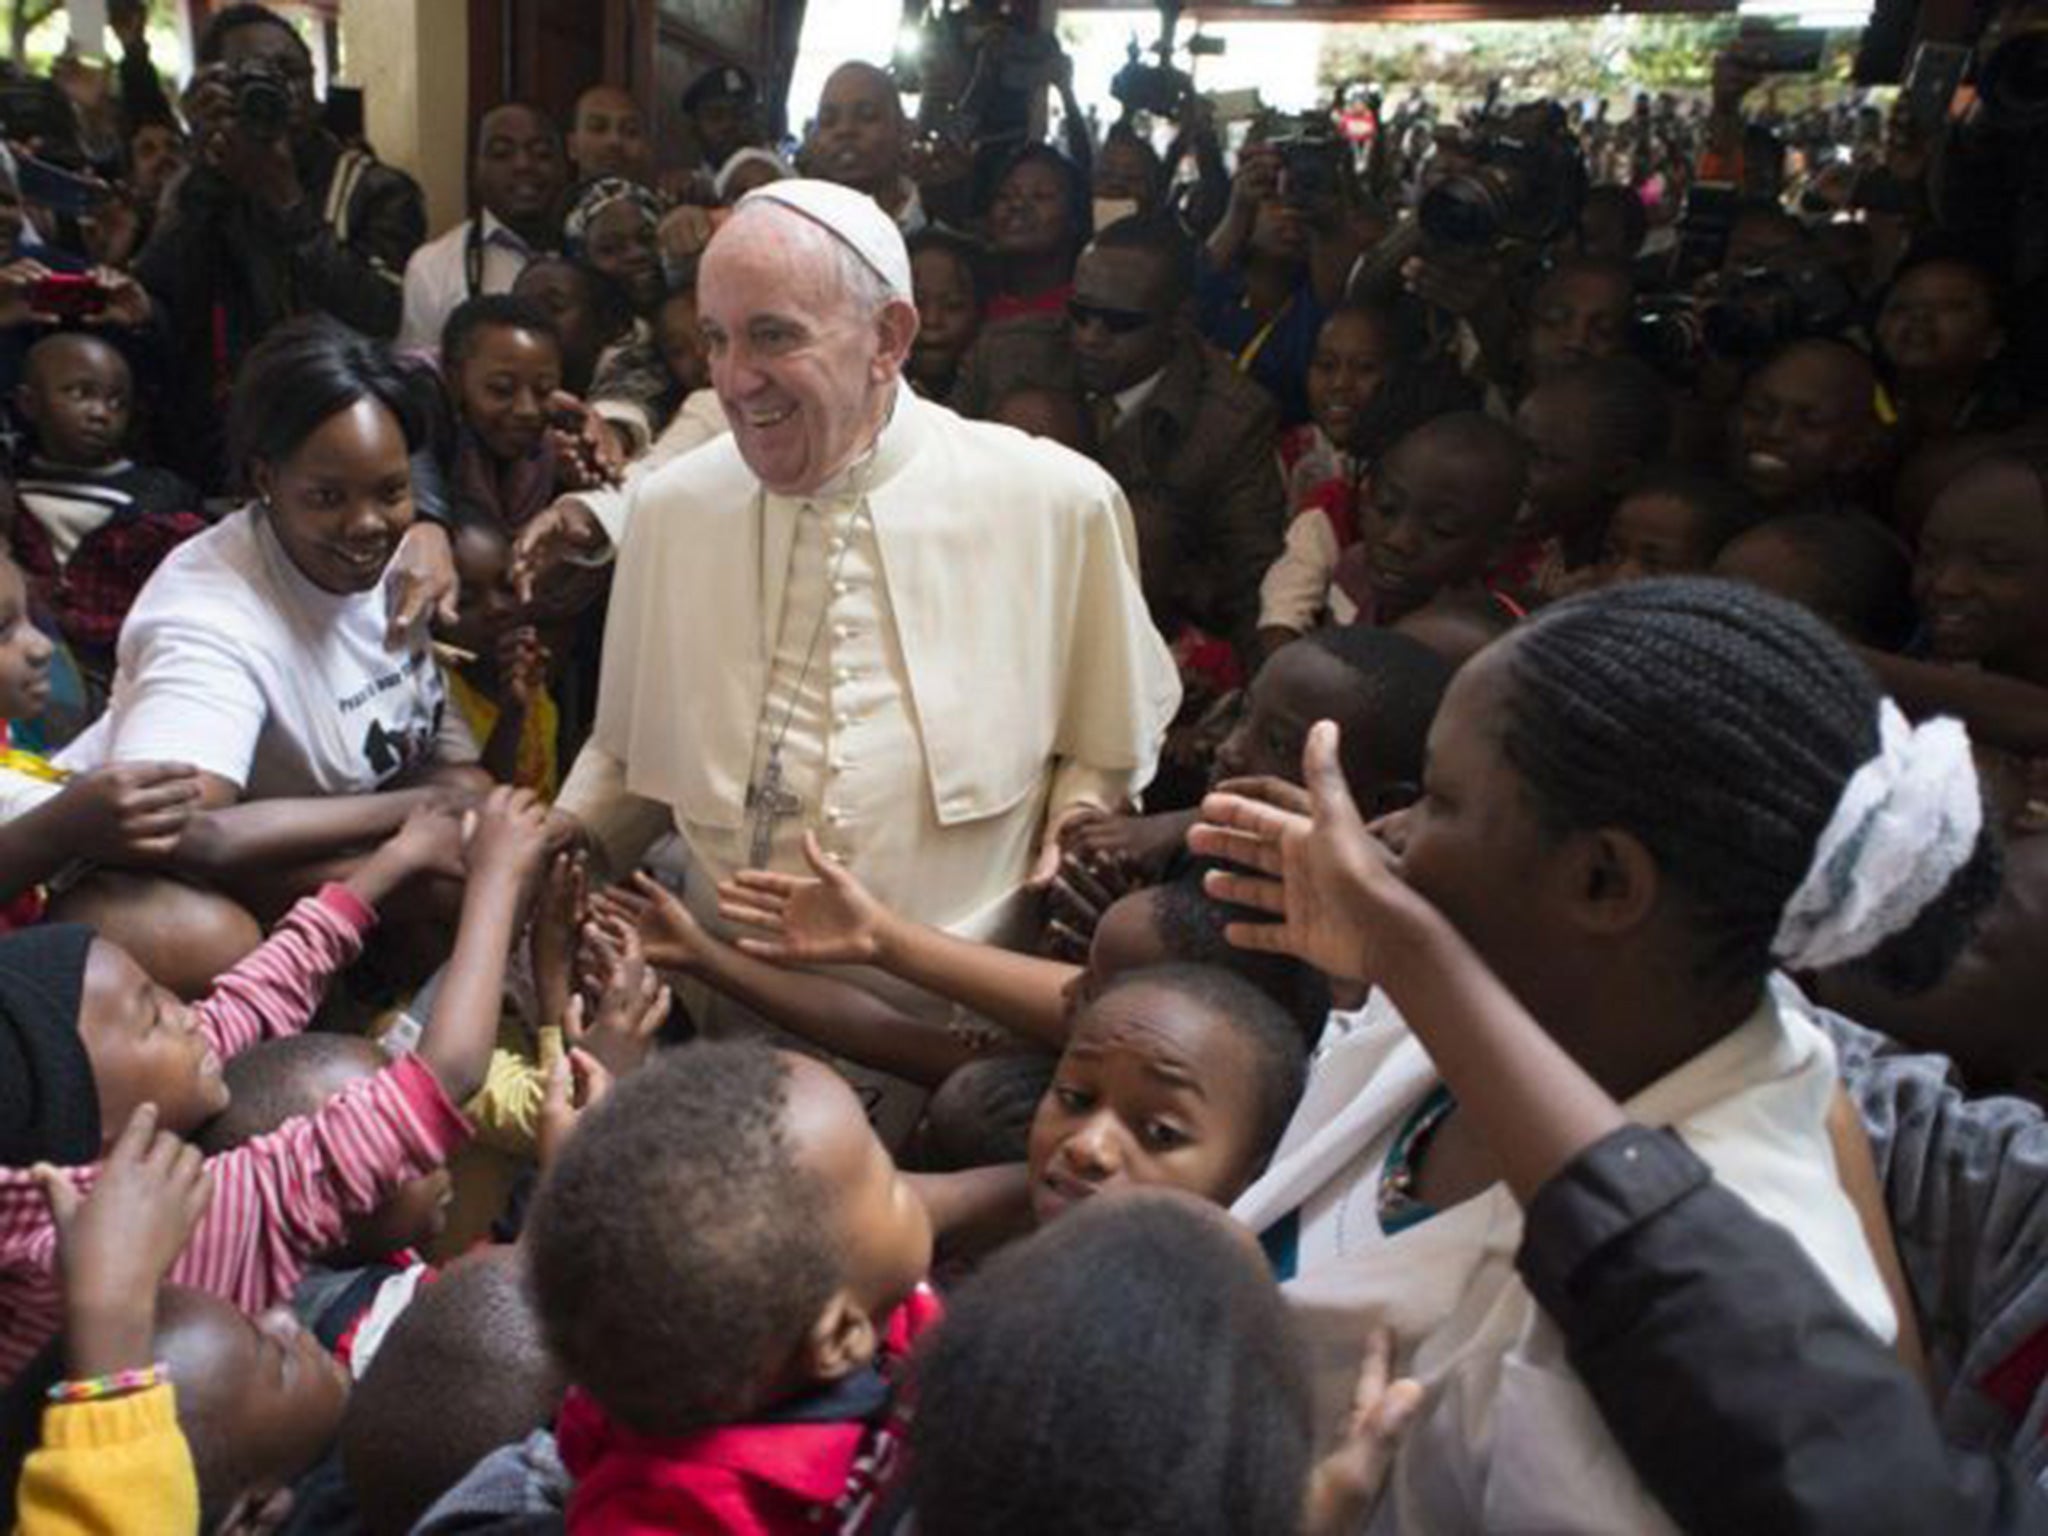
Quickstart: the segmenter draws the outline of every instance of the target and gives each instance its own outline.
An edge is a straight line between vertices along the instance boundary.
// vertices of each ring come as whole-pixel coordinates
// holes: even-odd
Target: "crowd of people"
[[[565,124],[520,101],[477,117],[467,218],[434,232],[413,179],[330,126],[301,35],[259,3],[219,9],[172,104],[132,6],[112,6],[124,57],[97,85],[16,81],[0,107],[0,469],[0,1488],[19,1532],[699,1532],[2012,1531],[2048,1528],[2048,1056],[2040,1028],[2048,899],[2048,248],[2037,123],[1993,88],[1957,114],[1751,111],[1769,59],[1738,41],[1697,114],[1643,97],[1628,119],[1494,99],[1453,125],[1404,102],[1360,151],[1334,113],[1263,119],[1235,146],[1192,92],[1091,133],[1056,50],[1031,78],[1068,104],[1058,145],[985,110],[981,142],[911,119],[889,70],[847,62],[789,143],[746,69],[711,67],[682,96],[688,143],[657,145],[630,90],[593,83]]]

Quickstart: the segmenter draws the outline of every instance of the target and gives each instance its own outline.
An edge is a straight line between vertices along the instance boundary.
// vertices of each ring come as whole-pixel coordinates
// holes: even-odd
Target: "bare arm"
[[[1974,740],[2025,756],[2048,756],[2048,689],[2024,680],[1991,672],[1967,670],[1859,647],[1859,654],[1906,712],[1917,718],[1938,714],[1954,715],[1963,721]]]
[[[412,789],[362,795],[231,803],[200,811],[191,818],[173,854],[173,865],[188,872],[216,878],[239,872],[322,858],[373,843],[394,833],[411,813],[446,797],[440,790]]]

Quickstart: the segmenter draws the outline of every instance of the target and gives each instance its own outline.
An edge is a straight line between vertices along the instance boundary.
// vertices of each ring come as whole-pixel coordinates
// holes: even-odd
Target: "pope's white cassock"
[[[1001,934],[1050,814],[1082,801],[1112,808],[1147,783],[1180,694],[1175,667],[1141,600],[1131,515],[1113,479],[1083,456],[1008,428],[965,420],[900,386],[876,446],[835,480],[804,498],[766,492],[726,435],[641,478],[607,525],[618,551],[595,730],[559,799],[599,840],[615,872],[629,868],[672,826],[688,846],[692,906],[705,911],[713,883],[749,864],[759,827],[771,754],[780,756],[783,814],[767,826],[768,867],[801,873],[806,827],[880,897],[903,914],[976,938]]]

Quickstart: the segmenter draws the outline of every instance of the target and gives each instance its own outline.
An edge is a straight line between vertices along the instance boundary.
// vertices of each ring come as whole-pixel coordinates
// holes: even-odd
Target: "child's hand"
[[[1280,922],[1230,922],[1225,936],[1240,947],[1293,954],[1333,978],[1369,983],[1379,980],[1387,956],[1403,942],[1397,918],[1413,913],[1423,900],[1394,873],[1387,850],[1371,836],[1346,786],[1337,757],[1338,727],[1326,720],[1312,728],[1304,753],[1304,776],[1314,813],[1307,818],[1240,796],[1213,792],[1203,801],[1202,819],[1188,836],[1192,852],[1250,868],[1255,874],[1211,870],[1203,886],[1216,899],[1280,917]]]
[[[643,955],[635,930],[624,922],[600,920],[586,929],[585,954],[596,956],[599,968],[594,1001],[587,1009],[582,996],[571,999],[564,1021],[565,1044],[588,1052],[605,1066],[615,1078],[628,1076],[642,1066],[653,1047],[654,1037],[671,1012],[672,993]]]
[[[551,1067],[536,1132],[536,1158],[542,1169],[552,1164],[583,1114],[596,1105],[612,1087],[612,1073],[590,1053],[581,1049],[572,1049],[556,1060]]]
[[[766,931],[775,938],[741,938],[737,946],[746,953],[778,963],[870,963],[880,956],[891,914],[847,869],[827,858],[812,833],[806,831],[803,850],[816,878],[802,878],[761,870],[744,870],[718,888],[719,913],[726,921]]]
[[[1095,929],[1107,909],[1125,894],[1143,888],[1147,882],[1131,859],[1118,855],[1079,856],[1070,852],[1063,856],[1060,869],[1047,891],[1047,917],[1043,946],[1050,956],[1081,964],[1086,961]]]
[[[201,791],[198,769],[180,763],[132,762],[110,765],[80,775],[65,785],[58,798],[71,818],[70,842],[82,858],[108,863],[150,862],[170,856],[198,804]]]
[[[431,873],[460,881],[467,873],[464,855],[464,816],[454,805],[438,799],[411,812],[385,845],[391,859],[410,873]]]
[[[530,790],[501,786],[491,790],[475,813],[467,848],[467,872],[473,886],[508,881],[523,894],[538,875],[547,850],[547,808]]]
[[[1313,1470],[1305,1527],[1310,1536],[1338,1536],[1361,1529],[1376,1502],[1402,1436],[1423,1402],[1423,1388],[1411,1378],[1391,1379],[1392,1336],[1387,1329],[1377,1327],[1369,1334],[1360,1377],[1343,1437]]]
[[[42,1163],[32,1171],[48,1203],[56,1230],[66,1301],[69,1369],[74,1377],[93,1377],[149,1364],[157,1288],[186,1243],[210,1201],[213,1185],[198,1149],[170,1132],[158,1131],[156,1106],[145,1102],[137,1109],[103,1162],[92,1194],[82,1197],[64,1172]]]
[[[530,938],[530,953],[535,983],[540,999],[543,1025],[561,1026],[571,998],[577,936],[588,916],[586,859],[578,852],[561,851],[550,859],[533,920]]]
[[[627,883],[602,890],[593,901],[596,912],[607,924],[628,928],[635,933],[649,963],[664,969],[692,972],[713,941],[680,897],[644,871],[636,871]]]
[[[552,657],[533,626],[521,625],[505,631],[498,639],[496,657],[498,672],[507,701],[521,712],[530,710],[538,700],[546,695],[548,671]]]

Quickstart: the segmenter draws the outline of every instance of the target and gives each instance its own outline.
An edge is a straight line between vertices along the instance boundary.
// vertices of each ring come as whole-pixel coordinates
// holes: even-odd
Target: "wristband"
[[[117,1397],[167,1384],[171,1376],[166,1363],[158,1362],[147,1367],[125,1370],[95,1377],[60,1381],[49,1387],[47,1396],[50,1403],[75,1404]]]

